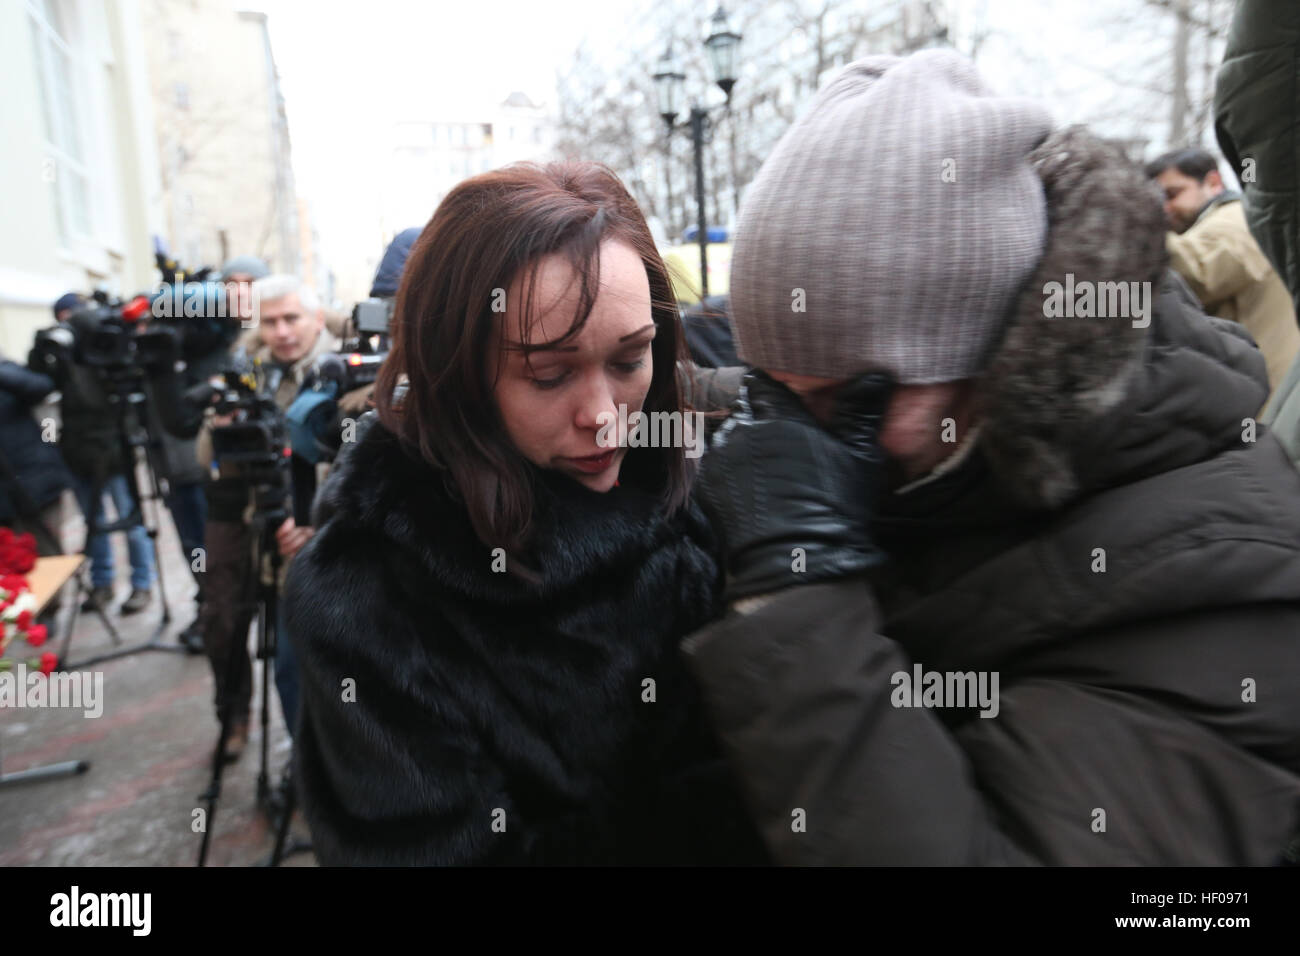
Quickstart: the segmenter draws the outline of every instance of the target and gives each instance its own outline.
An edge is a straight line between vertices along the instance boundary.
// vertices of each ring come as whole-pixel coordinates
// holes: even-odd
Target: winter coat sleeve
[[[1214,102],[1217,138],[1227,161],[1242,184],[1250,228],[1258,244],[1290,290],[1300,314],[1300,151],[1296,150],[1300,116],[1300,5],[1274,3],[1269,0],[1239,0],[1232,20],[1222,65],[1217,75]]]
[[[589,857],[595,847],[617,860],[618,848],[612,834],[612,807],[585,806],[578,810],[556,809],[544,818],[529,818],[511,797],[514,784],[499,754],[489,751],[476,727],[485,718],[445,675],[428,648],[441,630],[453,637],[449,620],[419,620],[399,610],[397,557],[386,561],[383,542],[331,525],[322,528],[292,562],[286,588],[286,627],[301,667],[301,721],[296,739],[298,784],[317,855],[324,865],[440,865],[607,862]]]
[[[1300,316],[1300,104],[1300,5],[1271,3],[1267,0],[1239,0],[1230,29],[1223,62],[1217,76],[1214,103],[1217,138],[1227,161],[1239,177],[1245,197],[1246,215],[1252,234],[1287,287]],[[1277,386],[1261,418],[1273,428],[1296,466],[1300,468],[1300,359],[1296,360],[1282,383]]]
[[[30,405],[40,401],[56,387],[54,381],[46,375],[31,370],[13,361],[0,361],[0,388],[14,396],[21,404]]]
[[[891,676],[913,666],[899,646],[877,632],[878,613],[872,594],[861,578],[794,587],[755,600],[767,602],[747,614],[734,609],[726,618],[688,638],[683,646],[690,667],[703,688],[714,722],[745,789],[754,817],[777,863],[790,865],[965,865],[1031,862],[995,825],[976,787],[968,761],[954,738],[929,710],[893,707]]]

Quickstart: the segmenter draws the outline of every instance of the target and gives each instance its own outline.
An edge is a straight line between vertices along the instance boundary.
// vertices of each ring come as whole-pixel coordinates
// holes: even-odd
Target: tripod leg
[[[211,841],[212,827],[217,811],[217,801],[221,795],[221,780],[226,764],[226,741],[230,739],[230,729],[234,722],[234,703],[235,689],[239,684],[240,645],[247,645],[248,637],[247,627],[235,637],[226,646],[225,684],[221,694],[221,732],[217,736],[217,746],[212,755],[212,778],[208,783],[208,787],[198,799],[208,801],[208,819],[203,831],[203,841],[199,846],[199,867],[207,864],[208,846]],[[258,556],[256,539],[252,545],[255,562]],[[239,593],[236,600],[244,600],[244,594]]]
[[[268,865],[274,867],[279,866],[284,856],[284,850],[288,835],[292,818],[296,808],[296,787],[291,769],[286,775],[285,797],[277,829],[276,838],[271,857]]]
[[[269,556],[268,569],[270,584],[263,583],[261,575],[262,567],[261,562],[254,566],[258,569],[259,606],[258,611],[259,633],[258,657],[262,660],[260,716],[261,735],[260,748],[260,766],[257,791],[259,801],[272,815],[277,809],[276,795],[271,787],[269,770],[270,706],[269,702],[273,671],[277,663],[278,637],[278,577],[280,566],[280,553],[274,535],[277,526],[268,520],[259,537],[262,548],[261,554]]]
[[[213,756],[213,769],[208,789],[199,798],[207,800],[206,818],[202,836],[199,856],[197,865],[202,868],[206,864],[219,796],[225,761],[223,757],[231,723],[231,709],[230,702],[227,698],[222,705],[222,716],[219,736]],[[227,691],[233,686],[234,674],[228,673]],[[232,654],[229,669],[230,673],[236,669],[234,665],[235,655]]]

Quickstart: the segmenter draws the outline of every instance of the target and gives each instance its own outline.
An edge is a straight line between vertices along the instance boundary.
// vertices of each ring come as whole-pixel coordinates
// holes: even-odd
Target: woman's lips
[[[598,474],[608,469],[613,462],[617,449],[610,449],[609,451],[596,455],[579,458],[570,458],[566,459],[575,469],[588,474]]]

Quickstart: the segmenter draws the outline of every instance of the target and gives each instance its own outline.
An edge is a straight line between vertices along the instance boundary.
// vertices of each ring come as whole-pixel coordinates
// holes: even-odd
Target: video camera
[[[174,354],[187,362],[230,347],[240,333],[242,317],[238,302],[232,301],[225,285],[211,278],[213,270],[208,266],[191,274],[187,273],[173,260],[158,252],[156,256],[156,264],[162,276],[162,283],[150,302],[151,330],[142,335],[170,336],[175,341]]]
[[[341,396],[374,383],[389,350],[389,332],[394,306],[393,298],[371,298],[357,303],[353,310],[350,325],[351,334],[346,337],[341,351],[324,354],[317,359],[312,374],[314,385],[301,393],[287,411],[292,447],[295,454],[311,464],[334,459],[341,445],[337,400]]]
[[[356,303],[352,313],[350,327],[352,334],[345,338],[341,351],[321,357],[318,361],[317,371],[321,378],[337,384],[337,394],[341,395],[374,382],[389,349],[391,322],[394,310],[394,300],[390,298],[369,298]]]
[[[255,514],[277,525],[289,516],[284,503],[294,492],[289,434],[285,419],[273,400],[274,388],[261,364],[240,357],[233,360],[221,374],[184,392],[185,400],[201,406],[212,405],[218,415],[236,415],[235,422],[211,428],[214,467],[217,480],[242,483],[252,492]],[[305,515],[307,508],[298,504],[295,495],[295,511]]]
[[[164,280],[156,292],[121,301],[100,290],[93,293],[89,301],[58,326],[36,332],[32,364],[51,373],[60,362],[69,362],[95,369],[105,381],[118,382],[156,376],[173,369],[178,359],[190,360],[230,347],[240,333],[239,312],[228,303],[224,286],[208,278],[212,270],[206,267],[188,277],[179,266],[159,251],[155,260]]]
[[[137,324],[150,310],[150,298],[141,294],[128,301],[113,298],[103,291],[95,291],[90,301],[59,325],[36,333],[32,354],[32,366],[53,374],[62,363],[70,362],[94,369],[108,382],[117,382],[138,379],[147,371],[169,367],[175,362],[174,349],[169,338],[137,330]]]

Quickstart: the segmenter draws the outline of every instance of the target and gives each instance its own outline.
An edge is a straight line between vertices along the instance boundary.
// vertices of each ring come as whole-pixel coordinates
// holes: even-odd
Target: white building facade
[[[20,0],[0,4],[0,54],[5,64],[5,107],[0,113],[0,179],[5,185],[5,214],[0,219],[0,350],[8,358],[24,362],[36,330],[53,324],[52,302],[65,292],[102,289],[124,296],[151,288],[155,279],[151,238],[161,223],[158,174],[140,10],[135,0]]]

